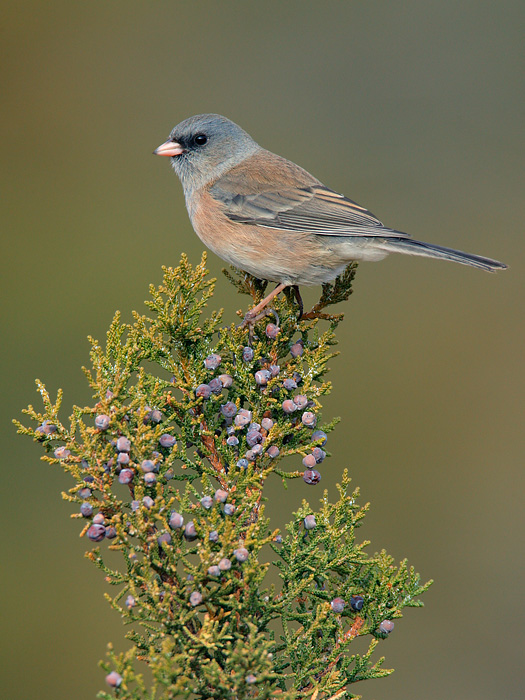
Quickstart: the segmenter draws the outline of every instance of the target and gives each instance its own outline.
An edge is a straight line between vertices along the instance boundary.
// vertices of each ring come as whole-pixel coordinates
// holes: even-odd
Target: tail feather
[[[488,271],[493,272],[502,269],[506,269],[507,265],[493,259],[467,253],[453,249],[432,244],[428,244],[417,240],[401,238],[397,239],[385,239],[384,243],[381,247],[389,252],[397,252],[412,255],[416,255],[447,260],[471,266]]]

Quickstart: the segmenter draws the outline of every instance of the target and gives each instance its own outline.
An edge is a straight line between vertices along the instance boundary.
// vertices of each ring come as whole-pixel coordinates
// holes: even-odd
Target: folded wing
[[[322,235],[410,238],[407,234],[387,228],[369,211],[355,202],[324,186],[307,173],[290,162],[271,154],[271,167],[261,169],[262,176],[255,180],[247,168],[239,166],[220,178],[210,189],[210,194],[222,204],[224,213],[232,221],[286,231],[299,231]]]

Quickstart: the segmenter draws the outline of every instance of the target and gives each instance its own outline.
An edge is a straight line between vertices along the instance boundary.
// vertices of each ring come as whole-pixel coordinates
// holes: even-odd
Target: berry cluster
[[[93,438],[95,453],[104,456],[95,460],[74,452],[74,442],[54,448],[53,456],[73,471],[80,461],[81,484],[71,491],[72,500],[80,501],[80,516],[91,521],[84,531],[89,539],[96,543],[117,538],[122,518],[115,518],[115,505],[104,491],[115,481],[129,489],[131,513],[156,510],[158,494],[164,493],[169,481],[180,476],[188,466],[202,470],[206,456],[216,469],[221,464],[225,474],[236,468],[253,474],[276,463],[280,457],[300,451],[304,454],[302,478],[309,486],[319,483],[321,475],[317,468],[325,458],[326,432],[315,430],[318,388],[311,383],[300,392],[304,383],[300,364],[306,341],[284,342],[277,324],[268,324],[265,333],[267,355],[256,354],[253,347],[223,343],[222,353],[227,352],[227,360],[218,352],[209,353],[201,362],[207,379],[188,392],[177,374],[169,382],[170,390],[158,402],[163,408],[122,403],[113,390],[107,388],[104,398],[95,408]],[[44,420],[34,433],[49,445],[64,439],[63,430],[49,420]],[[226,491],[218,489],[213,499],[209,494],[200,498],[200,505],[208,511],[217,502],[222,502],[223,516],[232,516],[236,509],[235,503],[224,502]],[[187,542],[196,538],[194,522],[190,519],[183,531]],[[256,421],[252,410],[242,405],[254,405],[253,394],[258,397],[260,416]],[[198,462],[188,462],[188,450],[194,445],[193,440],[201,442],[195,451]],[[170,544],[172,539],[168,531],[157,536],[157,544]],[[176,403],[172,392],[177,386],[183,390],[185,401]],[[201,437],[206,425],[213,431],[213,444]],[[137,531],[137,524],[128,524],[122,535]],[[169,524],[173,528],[179,517],[183,523],[183,516],[175,512]],[[215,463],[210,456],[210,444],[217,457]],[[96,490],[102,492],[102,498],[97,498]],[[293,358],[286,361],[287,352]]]
[[[233,460],[237,468],[246,469],[252,464],[256,467],[306,448],[308,452],[303,459],[303,470],[300,474],[307,485],[319,484],[321,477],[318,467],[327,455],[321,447],[328,439],[324,431],[316,429],[318,404],[316,398],[322,390],[311,382],[302,392],[303,376],[300,370],[305,347],[305,340],[287,342],[282,338],[280,326],[270,322],[265,328],[265,338],[269,341],[266,345],[263,339],[259,344],[259,358],[251,345],[238,349],[229,344],[230,356],[226,361],[217,351],[209,355],[203,361],[204,368],[212,375],[194,389],[195,397],[202,400],[201,410],[215,430],[216,437],[224,439],[225,445],[233,450],[236,459],[226,458],[228,470]],[[252,407],[254,393],[258,398],[261,413],[255,418],[252,408],[242,406],[247,403]],[[228,373],[224,373],[224,365],[227,365]],[[217,407],[216,400],[223,398]],[[285,359],[288,352],[292,359]]]

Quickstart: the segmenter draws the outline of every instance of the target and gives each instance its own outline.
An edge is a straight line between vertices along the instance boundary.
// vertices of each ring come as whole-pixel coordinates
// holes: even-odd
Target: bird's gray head
[[[173,128],[169,140],[156,149],[155,154],[170,156],[173,168],[182,182],[186,195],[215,180],[229,169],[257,151],[260,147],[245,131],[236,124],[222,116],[215,114],[204,114],[191,117],[183,121]]]

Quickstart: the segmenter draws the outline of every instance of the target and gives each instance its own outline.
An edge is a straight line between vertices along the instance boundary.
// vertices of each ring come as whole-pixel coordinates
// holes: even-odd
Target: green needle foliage
[[[397,565],[384,551],[369,556],[366,542],[356,542],[356,532],[369,506],[359,506],[345,471],[335,503],[324,492],[319,507],[304,501],[282,533],[272,529],[264,511],[266,481],[278,477],[285,487],[290,479],[303,479],[314,487],[319,480],[324,443],[336,420],[321,425],[321,397],[331,389],[324,379],[335,342],[334,332],[342,317],[329,315],[322,309],[349,296],[356,266],[352,266],[331,285],[324,285],[321,299],[299,322],[292,296],[281,295],[273,304],[272,326],[265,317],[251,327],[223,326],[222,311],[203,316],[215,288],[203,260],[193,268],[184,255],[178,268],[165,268],[161,286],[150,286],[149,315],[134,314],[134,324],[123,324],[117,312],[103,345],[91,339],[91,368],[84,370],[94,394],[93,406],[74,406],[68,424],[60,420],[61,391],[53,403],[43,383],[37,381],[44,411],[29,406],[25,412],[36,425],[28,428],[17,421],[18,431],[40,442],[45,450],[44,460],[71,473],[75,485],[62,497],[79,505],[78,519],[91,547],[87,554],[117,591],[107,599],[129,627],[130,650],[117,656],[110,646],[104,668],[111,691],[98,694],[100,698],[144,699],[195,698],[206,700],[355,698],[354,683],[390,674],[373,650],[387,637],[406,606],[421,606],[418,598],[428,587],[404,561]],[[266,285],[239,271],[226,274],[241,292],[261,300]],[[266,576],[271,568],[278,574],[279,585],[268,585]],[[149,668],[152,679],[146,684],[140,672],[141,661]],[[296,470],[285,469],[281,460],[292,455]],[[356,653],[354,642],[365,637],[369,644]],[[108,558],[108,548],[121,555]]]

